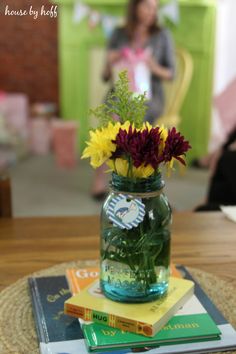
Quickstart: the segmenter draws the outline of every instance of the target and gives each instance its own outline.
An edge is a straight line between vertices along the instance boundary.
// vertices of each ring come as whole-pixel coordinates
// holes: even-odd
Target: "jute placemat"
[[[31,303],[28,291],[27,282],[28,277],[24,277],[12,285],[0,292],[0,354],[39,354],[37,338],[32,313]],[[193,276],[200,284],[231,324],[236,328],[236,298],[235,289],[227,282],[211,274],[196,269],[188,268]],[[76,262],[64,263],[33,274],[30,276],[44,276],[64,274],[66,268],[75,266],[80,267],[95,265],[96,261],[80,261]],[[236,352],[228,352],[232,354]]]

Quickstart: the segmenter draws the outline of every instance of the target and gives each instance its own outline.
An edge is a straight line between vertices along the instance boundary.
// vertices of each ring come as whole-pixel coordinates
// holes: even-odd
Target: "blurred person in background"
[[[194,211],[209,211],[220,210],[220,205],[236,205],[236,139],[236,125],[229,135],[227,140],[224,145],[215,152],[211,159],[210,170],[210,178],[207,198],[205,204],[198,206]]]
[[[124,27],[116,28],[113,33],[107,45],[107,53],[105,66],[103,74],[103,80],[111,82],[111,87],[113,84],[113,69],[116,64],[124,55],[127,48],[137,53],[148,48],[150,55],[147,56],[145,62],[150,72],[151,82],[150,81],[151,93],[151,97],[147,103],[147,110],[145,120],[152,123],[162,114],[164,107],[164,92],[162,84],[163,80],[170,80],[174,77],[175,61],[174,50],[170,33],[164,28],[160,27],[157,16],[158,12],[159,0],[130,0],[128,4],[126,23]],[[92,188],[92,194],[95,199],[101,200],[105,197],[106,189],[106,179],[104,175],[104,168],[100,168],[95,171],[95,177]]]

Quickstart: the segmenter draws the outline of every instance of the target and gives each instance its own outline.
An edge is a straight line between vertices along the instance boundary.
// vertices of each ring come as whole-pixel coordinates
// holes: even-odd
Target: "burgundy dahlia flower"
[[[120,129],[116,137],[116,140],[112,141],[117,145],[116,151],[113,153],[112,158],[114,159],[119,157],[123,157],[128,159],[131,158],[133,165],[137,168],[144,164],[144,166],[151,165],[156,170],[160,162],[159,151],[161,140],[159,127],[150,129],[152,130],[145,129],[141,131],[138,131],[130,126],[128,133],[126,130]]]
[[[175,127],[172,128],[172,129],[168,131],[168,135],[165,143],[165,147],[163,153],[163,161],[165,162],[169,162],[173,158],[175,158],[183,164],[186,165],[184,159],[180,156],[185,154],[191,147],[188,141],[184,140],[184,137],[178,132],[177,132]]]

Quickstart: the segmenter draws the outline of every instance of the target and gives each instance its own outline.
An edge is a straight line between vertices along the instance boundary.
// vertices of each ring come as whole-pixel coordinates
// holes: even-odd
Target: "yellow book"
[[[78,294],[68,299],[64,305],[64,310],[65,314],[82,319],[86,321],[91,321],[103,324],[126,331],[142,334],[146,336],[154,336],[185,303],[194,293],[194,283],[191,281],[179,278],[170,277],[168,295],[158,300],[152,302],[139,304],[128,304],[115,302],[104,297],[99,287],[99,281],[97,280]]]

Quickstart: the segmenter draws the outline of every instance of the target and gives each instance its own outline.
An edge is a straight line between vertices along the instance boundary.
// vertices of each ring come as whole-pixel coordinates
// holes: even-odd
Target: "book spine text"
[[[131,320],[117,316],[112,315],[99,311],[95,311],[87,308],[76,306],[69,304],[65,304],[65,312],[66,314],[77,318],[81,318],[85,321],[90,321],[101,324],[111,327],[120,329],[121,330],[130,332],[140,334],[147,336],[153,336],[153,327],[147,323],[139,322]]]

